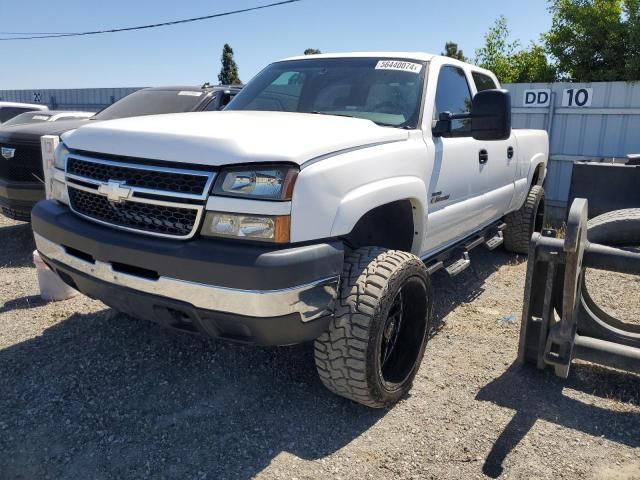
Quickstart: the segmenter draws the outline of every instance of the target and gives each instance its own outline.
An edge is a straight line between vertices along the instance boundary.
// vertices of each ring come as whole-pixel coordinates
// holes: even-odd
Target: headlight
[[[287,166],[255,166],[224,170],[219,174],[212,192],[217,195],[266,200],[291,200],[293,188],[299,169]]]
[[[67,156],[70,152],[69,151],[64,144],[65,143],[60,142],[55,150],[55,154],[54,167],[61,170],[65,170],[66,166],[66,160]]]
[[[205,236],[236,238],[259,241],[264,241],[276,243],[288,243],[290,239],[290,216],[271,216],[214,212],[207,212],[201,234]]]

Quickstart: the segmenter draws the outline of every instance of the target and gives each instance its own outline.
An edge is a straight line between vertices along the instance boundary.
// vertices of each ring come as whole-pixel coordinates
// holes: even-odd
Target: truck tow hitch
[[[530,244],[518,358],[520,364],[534,364],[540,369],[552,367],[558,377],[567,378],[573,358],[629,371],[640,371],[640,329],[632,326],[628,329],[622,329],[612,323],[611,318],[596,306],[583,289],[584,272],[587,267],[640,276],[640,253],[591,243],[587,239],[588,204],[586,199],[576,199],[571,207],[566,226],[566,235],[564,240],[553,238],[535,232]]]

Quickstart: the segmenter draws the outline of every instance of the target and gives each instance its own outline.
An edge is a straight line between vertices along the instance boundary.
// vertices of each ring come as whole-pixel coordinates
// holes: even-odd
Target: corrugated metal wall
[[[585,84],[559,83],[551,84],[514,84],[505,86],[512,94],[514,127],[544,129],[550,132],[551,151],[546,190],[552,215],[558,219],[564,216],[571,178],[573,162],[589,159],[621,158],[630,153],[640,153],[640,83],[608,82]],[[51,108],[98,111],[139,88],[94,89],[0,90],[0,100],[47,104]],[[549,102],[542,106],[526,106],[525,93],[532,90],[550,92]],[[574,93],[585,88],[589,94],[589,104],[567,106],[566,91],[573,89]]]
[[[550,137],[550,158],[548,175],[545,187],[552,214],[556,219],[564,218],[571,179],[573,162],[586,160],[607,161],[614,159],[622,159],[629,153],[640,153],[640,83],[608,82],[598,83],[513,84],[505,86],[512,94],[514,128],[536,128],[548,130]],[[525,92],[549,90],[551,94],[548,106],[525,106]],[[575,93],[582,89],[588,90],[589,98],[588,105],[578,106],[575,101]],[[573,90],[573,105],[569,107],[569,90]]]
[[[96,112],[140,88],[91,88],[89,89],[55,89],[33,90],[0,90],[0,101],[12,101],[17,102],[46,104],[52,109],[92,111]]]

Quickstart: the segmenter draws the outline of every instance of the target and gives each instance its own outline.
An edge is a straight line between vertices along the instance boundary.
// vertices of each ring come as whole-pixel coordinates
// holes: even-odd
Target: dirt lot
[[[273,349],[243,347],[165,331],[149,323],[111,314],[101,303],[80,297],[65,302],[46,304],[40,301],[30,255],[34,247],[28,226],[0,219],[0,479],[205,478],[263,479],[463,478],[593,478],[640,479],[640,377],[577,364],[566,383],[543,372],[514,369],[525,268],[523,260],[504,253],[474,253],[474,266],[455,280],[436,275],[437,316],[443,323],[440,332],[432,339],[411,396],[388,411],[373,411],[327,393],[317,380],[309,346]]]

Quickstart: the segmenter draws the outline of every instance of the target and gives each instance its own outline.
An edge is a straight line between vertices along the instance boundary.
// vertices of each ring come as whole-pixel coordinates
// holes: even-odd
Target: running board
[[[472,264],[468,252],[464,252],[462,258],[447,266],[445,269],[449,275],[449,276],[454,277],[458,275],[468,268]]]
[[[497,235],[491,238],[484,243],[485,246],[488,250],[493,251],[504,243],[504,237],[502,231],[499,231]]]

